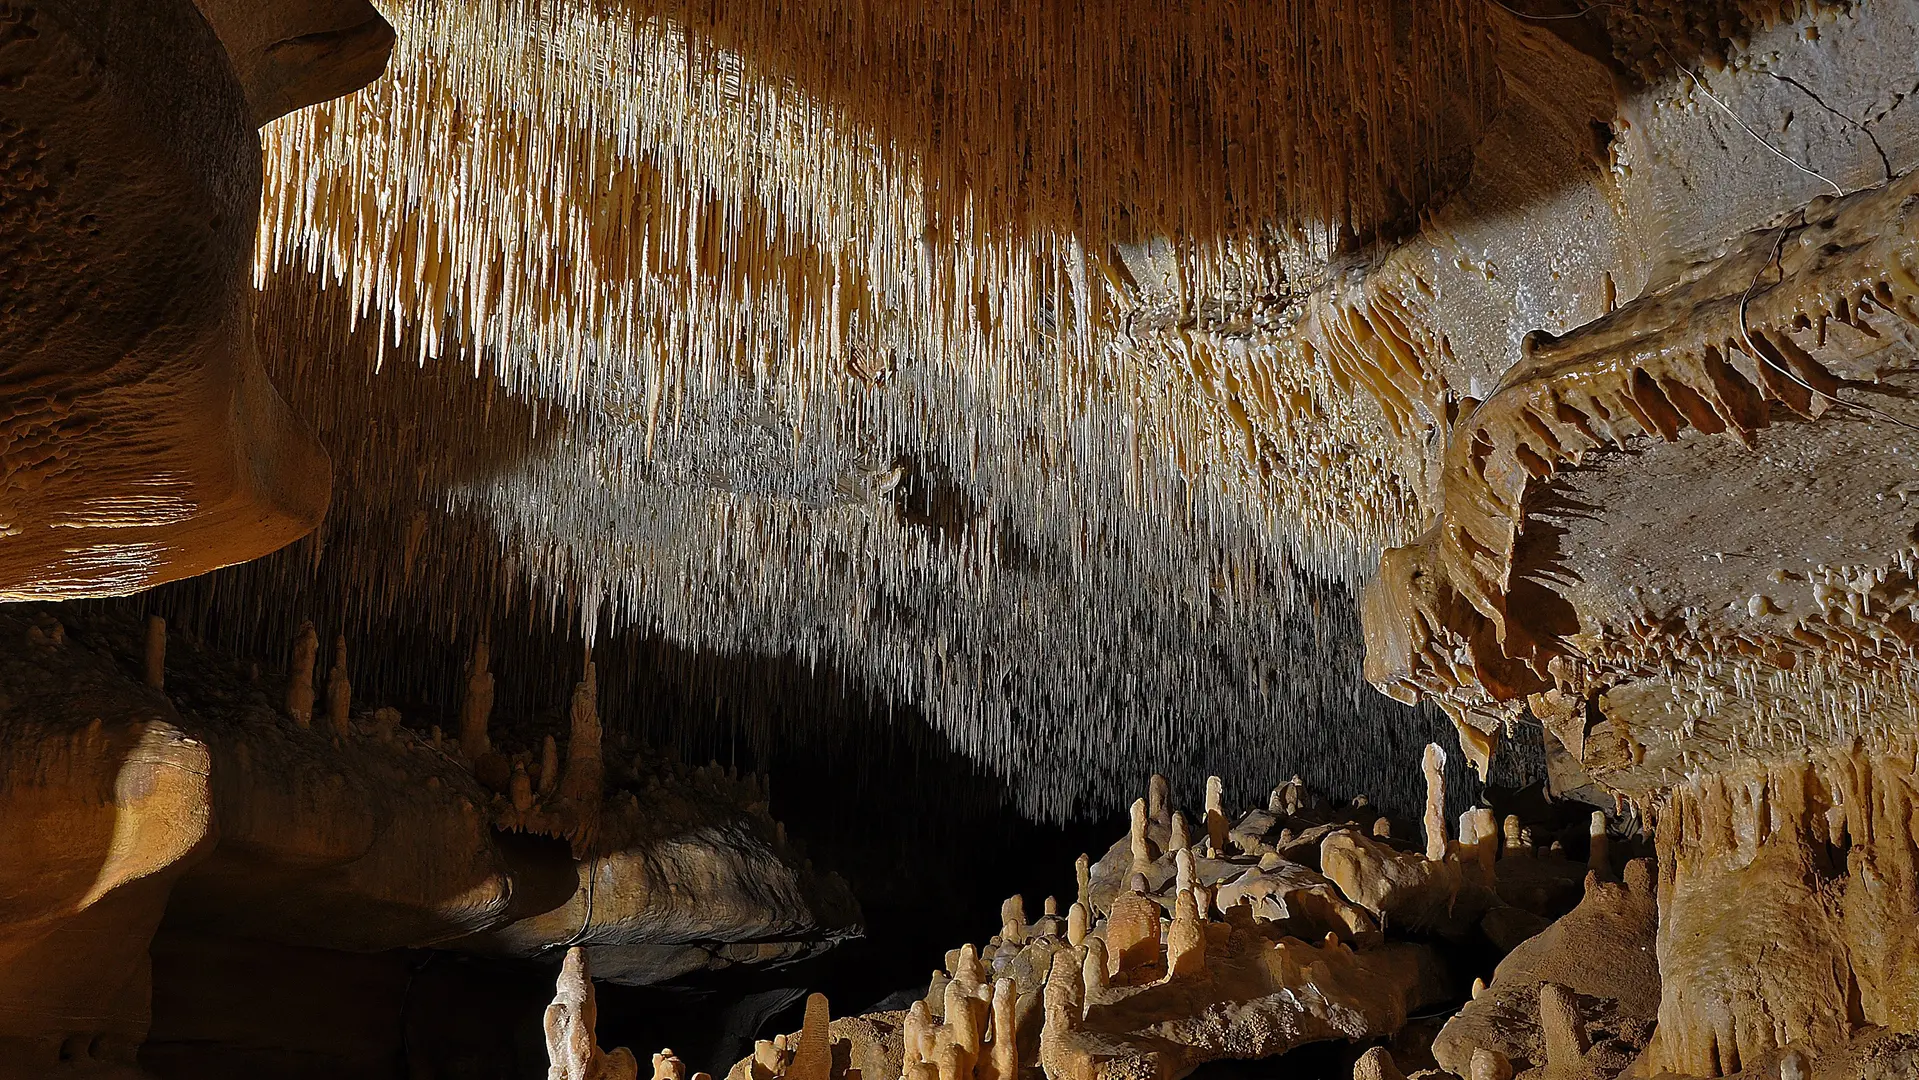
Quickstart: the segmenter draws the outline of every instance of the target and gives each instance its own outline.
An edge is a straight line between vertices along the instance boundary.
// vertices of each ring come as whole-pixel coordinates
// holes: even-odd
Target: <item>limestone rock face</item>
[[[112,616],[63,623],[16,609],[0,615],[0,814],[13,825],[0,834],[0,1076],[40,1077],[39,1067],[64,1059],[128,1065],[146,1034],[150,1001],[148,948],[163,914],[174,940],[207,941],[224,957],[232,940],[345,954],[436,947],[532,956],[570,939],[608,962],[607,975],[627,983],[657,982],[704,969],[790,961],[858,932],[859,912],[843,884],[800,863],[763,810],[748,811],[734,787],[656,781],[644,800],[618,793],[597,847],[580,861],[558,840],[498,831],[504,798],[480,784],[447,749],[396,723],[390,709],[351,718],[341,736],[301,725],[273,707],[275,688],[246,678],[238,665],[177,634],[170,641],[166,695],[143,678],[144,627]]]
[[[158,696],[76,649],[59,634],[25,635],[21,620],[9,619],[0,677],[6,687],[0,717],[0,814],[9,826],[0,832],[0,1060],[0,1078],[41,1078],[65,1061],[95,1068],[102,1077],[128,1075],[150,1021],[150,941],[180,874],[203,857],[217,837],[207,746],[183,732]],[[59,683],[29,676],[49,663],[62,671]]]
[[[221,43],[189,0],[127,4],[60,0],[9,10],[0,60],[9,84],[0,94],[0,156],[10,163],[0,187],[0,262],[11,276],[0,324],[0,595],[9,598],[123,593],[263,554],[304,534],[320,519],[330,494],[327,457],[268,382],[253,346],[250,264],[262,176],[256,121]]]
[[[353,92],[382,75],[394,42],[393,29],[367,0],[193,0],[219,38],[245,94],[252,122],[258,127],[292,111]]]
[[[1601,881],[1596,874],[1589,878],[1580,904],[1541,933],[1516,947],[1500,964],[1490,985],[1449,1020],[1433,1043],[1433,1054],[1442,1067],[1465,1077],[1476,1052],[1494,1051],[1519,1067],[1549,1066],[1570,1077],[1584,1068],[1584,1056],[1596,1042],[1611,1056],[1610,1078],[1629,1064],[1645,1044],[1658,1012],[1661,988],[1659,967],[1654,951],[1657,915],[1652,864],[1643,859],[1628,865],[1623,883]],[[1540,1002],[1543,987],[1557,987],[1573,1005],[1585,1045],[1573,1053],[1551,1057]]]

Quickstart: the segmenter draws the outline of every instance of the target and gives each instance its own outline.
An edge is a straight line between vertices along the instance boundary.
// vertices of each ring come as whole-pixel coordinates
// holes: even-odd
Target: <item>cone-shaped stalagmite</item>
[[[543,740],[537,791],[540,796],[544,797],[552,794],[559,786],[560,770],[557,740],[551,735],[547,735]]]
[[[489,669],[489,643],[483,636],[476,640],[460,714],[460,744],[462,752],[469,762],[474,762],[491,751],[488,727],[494,699],[494,677]]]
[[[1193,977],[1203,973],[1205,964],[1205,926],[1192,891],[1179,892],[1175,902],[1175,912],[1167,939],[1167,975],[1168,979]]]
[[[544,1031],[550,1065],[548,1080],[636,1080],[639,1063],[624,1047],[608,1053],[600,1051],[596,1038],[597,1005],[584,950],[576,946],[568,951],[556,986],[556,996],[545,1012]]]
[[[993,1041],[989,1058],[992,1076],[998,1080],[1017,1080],[1019,1074],[1017,1004],[1017,988],[1013,979],[1002,976],[994,981],[991,1008]]]
[[[1115,977],[1136,969],[1156,964],[1160,958],[1160,934],[1161,910],[1159,904],[1145,895],[1146,883],[1143,875],[1134,874],[1129,889],[1115,900],[1106,930],[1109,973]]]
[[[329,733],[341,739],[349,733],[349,719],[351,703],[351,685],[347,668],[347,648],[344,634],[336,638],[335,658],[327,682],[327,713]]]
[[[825,995],[814,993],[807,998],[800,1037],[785,1075],[788,1080],[831,1080],[831,1050],[828,1031],[830,1009]]]
[[[305,622],[301,626],[296,637],[286,694],[286,712],[302,728],[310,727],[316,698],[314,683],[318,646],[317,631],[311,622]]]
[[[1446,756],[1444,750],[1436,744],[1427,744],[1422,759],[1422,769],[1426,786],[1426,799],[1424,817],[1426,859],[1440,861],[1446,857],[1448,846],[1446,811],[1446,785],[1444,775]]]
[[[1229,826],[1225,811],[1222,779],[1217,775],[1208,777],[1206,788],[1205,823],[1209,848],[1208,854],[1217,857],[1226,851]]]
[[[601,746],[602,732],[597,703],[597,682],[595,665],[588,663],[584,679],[574,690],[570,708],[570,732],[564,778],[561,785],[561,795],[578,803],[597,803],[602,791],[604,769]]]
[[[1131,809],[1129,844],[1131,859],[1130,873],[1143,874],[1149,871],[1154,858],[1153,845],[1148,836],[1149,806],[1147,800],[1141,799],[1134,802]]]

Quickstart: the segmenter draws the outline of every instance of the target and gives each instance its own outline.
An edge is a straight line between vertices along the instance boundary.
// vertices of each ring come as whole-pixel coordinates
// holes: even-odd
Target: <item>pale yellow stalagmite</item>
[[[944,1027],[950,1034],[953,1044],[963,1052],[968,1068],[977,1061],[983,1042],[979,1004],[972,985],[955,980],[946,987],[944,1007]]]
[[[327,715],[330,734],[337,738],[345,738],[350,732],[351,685],[347,665],[346,638],[340,634],[336,639],[335,658],[327,681]]]
[[[1206,786],[1205,821],[1210,856],[1217,857],[1227,850],[1227,840],[1230,826],[1225,813],[1223,781],[1218,775],[1209,776]]]
[[[933,1023],[925,1001],[914,1001],[902,1021],[902,1080],[923,1080],[936,1074],[936,1069],[928,1058],[933,1051],[931,1030]]]
[[[1182,894],[1188,892],[1195,885],[1195,863],[1190,848],[1180,847],[1175,852],[1175,889]]]
[[[1405,1080],[1405,1076],[1387,1049],[1383,1047],[1375,1047],[1366,1051],[1354,1065],[1353,1080]]]
[[[1111,972],[1106,944],[1100,937],[1090,936],[1084,939],[1084,955],[1082,963],[1082,988],[1085,1002],[1089,1005],[1096,1004],[1101,1000],[1109,984]]]
[[[145,685],[156,690],[163,690],[165,678],[166,622],[160,615],[148,615],[145,624],[144,673]]]
[[[468,676],[460,714],[460,748],[469,763],[492,751],[488,727],[494,700],[494,677],[489,668],[489,642],[482,636],[476,640],[468,671]]]
[[[598,707],[596,666],[588,662],[583,680],[575,689],[570,704],[570,729],[564,778],[560,790],[563,796],[581,804],[598,802],[604,782],[604,766],[602,752],[602,730]]]
[[[1426,797],[1424,817],[1426,856],[1429,860],[1438,861],[1445,859],[1448,849],[1446,802],[1446,785],[1443,771],[1446,761],[1445,751],[1436,744],[1427,744],[1422,757],[1422,767],[1426,788]]]
[[[317,631],[311,622],[303,622],[296,637],[286,693],[286,712],[302,728],[310,727],[316,698],[314,683],[318,649]]]
[[[1153,823],[1170,826],[1172,811],[1169,780],[1163,775],[1156,773],[1149,777],[1147,801],[1148,816]]]
[[[1155,965],[1160,960],[1161,930],[1161,910],[1158,903],[1146,896],[1146,882],[1143,875],[1134,873],[1127,889],[1116,898],[1107,922],[1106,939],[1109,973],[1115,978],[1139,968]]]
[[[1089,929],[1089,918],[1087,906],[1083,903],[1075,902],[1068,910],[1066,935],[1069,946],[1078,947],[1085,943]]]
[[[1531,855],[1532,849],[1520,819],[1515,815],[1508,815],[1502,823],[1500,856],[1504,858],[1521,857]]]
[[[1611,874],[1610,843],[1606,814],[1602,811],[1595,810],[1591,813],[1589,824],[1589,841],[1588,866],[1590,870],[1604,875]]]
[[[638,1060],[624,1047],[607,1053],[600,1049],[596,1036],[597,1012],[596,997],[584,950],[576,946],[568,950],[557,982],[555,998],[544,1013],[544,1031],[549,1060],[548,1080],[637,1080]],[[655,1056],[655,1076],[659,1075],[659,1057]]]
[[[994,981],[991,1008],[993,1039],[990,1056],[992,1075],[1000,1080],[1017,1080],[1020,1069],[1018,1046],[1019,1036],[1017,1009],[1017,986],[1013,979],[1001,976]]]
[[[1148,835],[1149,807],[1147,800],[1139,799],[1132,804],[1130,821],[1129,844],[1131,859],[1131,873],[1146,873],[1150,868],[1154,859],[1153,847]]]
[[[1193,892],[1189,889],[1178,893],[1175,902],[1175,911],[1168,933],[1166,946],[1168,979],[1195,977],[1204,971],[1206,938],[1205,923],[1199,911]]]
[[[985,966],[977,948],[972,943],[962,944],[958,951],[957,960],[953,967],[952,981],[961,984],[968,994],[976,992],[979,987],[985,983],[987,978]]]
[[[653,1080],[688,1080],[685,1063],[669,1048],[665,1048],[653,1055],[651,1060]]]
[[[1462,850],[1462,858],[1475,868],[1480,880],[1488,883],[1492,882],[1499,845],[1499,829],[1495,814],[1490,808],[1477,807],[1462,816],[1462,846],[1468,827],[1473,837],[1470,858]]]
[[[1085,914],[1090,914],[1093,908],[1090,883],[1091,861],[1089,854],[1082,853],[1075,859],[1076,905]]]
[[[1027,932],[1027,925],[1023,897],[1016,894],[1003,902],[1001,911],[1002,937],[1006,942],[1017,944],[1025,942]]]
[[[1175,851],[1189,849],[1192,843],[1189,823],[1183,812],[1174,811],[1171,817],[1169,848]]]

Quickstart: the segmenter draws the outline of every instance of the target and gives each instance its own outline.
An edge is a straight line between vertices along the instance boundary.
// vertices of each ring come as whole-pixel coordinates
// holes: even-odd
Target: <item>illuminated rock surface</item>
[[[0,614],[0,1076],[511,1076],[497,1017],[546,1021],[526,1050],[565,1080],[635,1075],[629,989],[670,985],[709,1005],[732,1050],[657,1054],[655,1080],[717,1072],[818,979],[884,998],[907,951],[966,936],[922,996],[833,1021],[815,993],[799,1035],[760,1042],[734,1080],[1170,1080],[1232,1059],[1461,1080],[1919,1075],[1919,885],[1915,341],[1919,341],[1919,6],[1908,0],[1499,0],[898,4],[556,0],[49,0],[0,8],[0,598],[43,601]],[[971,778],[1050,833],[1118,817],[1156,769],[1121,838],[1082,860],[1070,901],[967,908],[991,877],[1064,872],[1039,832],[996,848],[959,792]],[[807,740],[829,747],[778,782],[901,935],[853,954],[862,907],[773,820],[767,779],[739,770]],[[904,731],[935,744],[972,777],[885,751]]]

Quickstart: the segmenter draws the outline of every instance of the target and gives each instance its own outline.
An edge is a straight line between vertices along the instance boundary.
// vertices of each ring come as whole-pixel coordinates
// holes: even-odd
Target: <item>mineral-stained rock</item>
[[[0,318],[0,520],[0,596],[11,598],[122,593],[270,552],[312,529],[327,504],[331,474],[325,454],[267,381],[252,339],[253,290],[248,276],[262,183],[257,119],[227,52],[190,0],[129,4],[57,0],[7,9],[0,64],[10,75],[0,98],[0,156],[10,163],[0,187],[0,262],[11,276]],[[369,53],[348,80],[320,79],[298,96],[314,101],[377,74],[385,56]],[[372,38],[385,26],[365,3],[341,3]],[[291,80],[299,77],[302,42],[270,52]],[[234,3],[226,7],[277,11],[286,5]]]
[[[350,93],[381,76],[395,40],[392,28],[366,0],[295,0],[291,2],[264,2],[260,0],[193,0],[222,43],[245,94],[251,119],[257,127],[299,108]]]
[[[780,962],[824,948],[858,929],[858,909],[837,879],[816,875],[775,838],[779,830],[733,786],[655,781],[644,802],[622,792],[592,855],[576,862],[563,842],[495,831],[504,798],[479,787],[460,763],[392,719],[350,718],[341,738],[297,724],[270,705],[269,689],[236,677],[237,666],[176,633],[169,642],[167,696],[144,683],[142,624],[103,615],[68,628],[18,609],[0,615],[0,806],[11,827],[0,832],[0,1059],[0,1076],[31,1076],[65,1052],[127,1063],[145,1035],[149,1003],[147,948],[164,912],[172,935],[361,953],[435,946],[532,955],[563,943],[582,944],[622,982],[652,982],[702,968]]]
[[[1628,865],[1623,884],[1588,877],[1585,896],[1578,906],[1534,938],[1519,945],[1499,964],[1491,984],[1449,1020],[1432,1045],[1438,1064],[1461,1076],[1468,1075],[1475,1052],[1488,1049],[1523,1067],[1547,1064],[1547,1032],[1542,1025],[1541,988],[1556,986],[1555,999],[1573,1009],[1590,1050],[1595,1047],[1618,1069],[1630,1063],[1647,1039],[1659,1008],[1660,974],[1653,947],[1657,915],[1651,862],[1640,859]],[[1558,1060],[1554,1068],[1572,1069],[1574,1063]]]

